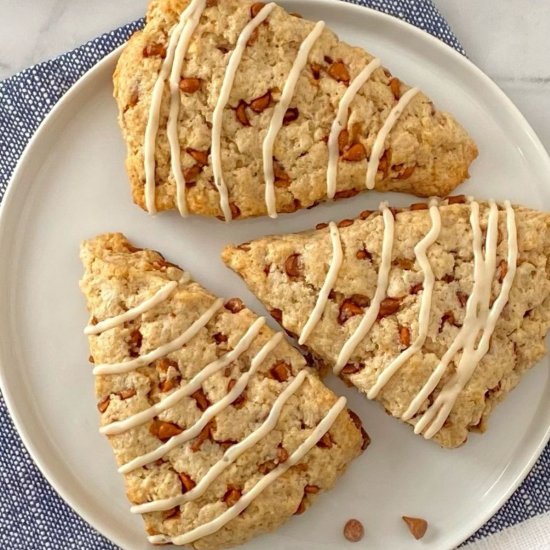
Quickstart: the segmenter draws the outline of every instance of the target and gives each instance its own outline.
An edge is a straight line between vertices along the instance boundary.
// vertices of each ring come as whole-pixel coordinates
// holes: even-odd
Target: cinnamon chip
[[[363,308],[350,299],[345,299],[342,303],[340,307],[338,318],[338,323],[342,325],[350,318],[356,315],[361,315],[363,312]]]
[[[135,357],[139,356],[142,343],[142,335],[139,330],[135,329],[130,334],[128,343],[129,349],[129,353],[130,357]]]
[[[467,199],[465,195],[455,195],[457,196],[453,196],[447,197],[447,201],[449,205],[458,204],[462,204],[466,203]]]
[[[156,43],[152,43],[154,44],[149,44],[144,47],[142,53],[145,58],[157,56],[162,58],[166,58],[166,49],[164,45]]]
[[[202,388],[198,389],[198,390],[191,394],[191,396],[196,402],[199,409],[204,412],[207,408],[208,409],[211,404],[207,397],[206,396]]]
[[[250,124],[246,111],[247,103],[242,100],[240,100],[235,110],[236,117],[239,122],[244,126],[250,126]]]
[[[276,468],[277,464],[274,460],[268,460],[258,466],[258,470],[262,475],[266,475]]]
[[[409,208],[411,211],[426,210],[430,207],[427,206],[429,205],[425,203],[412,203]]]
[[[283,119],[283,125],[287,125],[294,121],[298,119],[299,115],[299,110],[296,108],[288,108],[286,112]]]
[[[342,159],[348,161],[353,162],[357,162],[361,161],[365,159],[367,155],[365,147],[360,143],[356,143],[347,149],[342,156]]]
[[[208,155],[209,155],[208,151],[202,151],[190,148],[187,148],[186,150],[188,154],[189,154],[196,160],[199,165],[203,166],[208,164]]]
[[[229,485],[227,490],[223,497],[223,500],[228,507],[232,506],[238,502],[242,495],[241,489],[234,485]]]
[[[349,84],[350,78],[349,72],[346,66],[342,61],[339,61],[331,64],[327,72],[329,75],[337,81],[345,83],[346,85]]]
[[[410,346],[411,340],[411,336],[409,328],[400,325],[399,330],[399,337],[401,345],[407,348]]]
[[[240,312],[245,307],[242,301],[238,298],[232,298],[225,303],[224,307],[232,313],[235,314]]]
[[[302,273],[303,268],[300,254],[295,253],[289,256],[286,260],[284,265],[286,274],[291,278],[295,278],[299,277]]]
[[[288,380],[292,374],[290,365],[284,361],[278,361],[269,371],[272,377],[279,382],[284,382]]]
[[[197,452],[201,447],[204,442],[209,439],[212,440],[212,432],[214,428],[213,420],[207,424],[193,442],[190,447],[193,452]]]
[[[361,249],[356,252],[356,258],[360,260],[366,260],[366,259],[370,260],[372,259],[372,255],[365,249]]]
[[[344,537],[351,542],[359,542],[363,538],[364,534],[364,528],[362,524],[359,520],[355,519],[351,519],[346,522],[343,531]]]
[[[354,374],[364,369],[365,365],[364,364],[356,363],[348,363],[342,368],[341,373],[341,374],[345,375],[349,375]]]
[[[498,266],[497,271],[497,278],[500,283],[502,283],[508,271],[508,266],[506,260],[501,260],[501,261]]]
[[[200,89],[201,85],[201,80],[198,78],[189,77],[191,78],[181,78],[179,86],[180,90],[184,93],[191,94],[196,92]]]
[[[107,409],[110,403],[110,396],[107,396],[97,404],[97,407],[100,413],[104,413]]]
[[[252,18],[256,17],[261,10],[265,7],[265,3],[260,2],[256,2],[258,3],[254,3],[251,7],[250,12]]]
[[[363,440],[361,449],[364,450],[367,448],[370,443],[370,437],[364,428],[361,420],[359,416],[352,410],[348,409],[348,413],[356,427],[356,428],[360,430]]]
[[[159,439],[164,442],[175,436],[180,434],[184,430],[176,424],[155,419],[151,424],[149,429],[150,433]]]
[[[379,311],[378,315],[378,319],[381,319],[387,316],[391,315],[395,313],[399,310],[401,303],[401,299],[387,297],[381,302]]]
[[[270,313],[273,318],[280,324],[282,323],[283,316],[281,310],[277,308],[273,308],[275,309],[270,310]]]
[[[348,227],[354,224],[354,220],[350,219],[345,219],[338,222],[337,227],[340,228]]]
[[[277,449],[277,459],[279,463],[282,463],[287,461],[289,457],[289,453],[288,452],[284,447],[280,446]]]
[[[317,442],[317,446],[321,448],[332,448],[333,444],[333,442],[329,432],[328,432],[323,435],[323,437]]]
[[[427,530],[428,525],[427,521],[421,518],[416,518],[412,517],[402,516],[402,518],[405,522],[414,538],[418,540],[422,538],[425,534]]]
[[[399,100],[401,95],[400,88],[401,90],[401,83],[399,79],[394,77],[390,81],[389,85],[392,92],[396,100]]]
[[[196,484],[190,476],[183,472],[179,472],[178,475],[182,484],[182,492],[185,493],[193,489],[196,485]]]
[[[338,140],[339,153],[342,154],[346,151],[349,141],[349,133],[347,129],[344,129],[339,133]]]
[[[125,400],[135,396],[137,392],[136,393],[136,389],[132,388],[128,388],[118,392],[120,399]]]
[[[270,90],[265,94],[255,99],[250,102],[250,108],[257,113],[261,113],[268,107],[271,102],[272,98]]]
[[[353,189],[347,189],[345,190],[337,191],[334,196],[335,201],[336,200],[354,197],[355,196],[359,193],[359,190]]]

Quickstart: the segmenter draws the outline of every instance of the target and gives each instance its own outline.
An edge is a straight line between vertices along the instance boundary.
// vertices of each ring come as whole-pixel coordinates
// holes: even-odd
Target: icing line
[[[262,478],[230,508],[213,520],[197,527],[186,533],[175,537],[169,537],[162,535],[156,535],[148,537],[150,543],[171,543],[177,545],[185,545],[216,532],[237,516],[250,505],[252,501],[260,495],[262,491],[293,466],[300,462],[303,458],[330,429],[346,405],[346,397],[340,397],[313,431],[290,456],[287,461],[283,463]]]
[[[213,404],[205,410],[199,419],[194,425],[173,437],[152,451],[136,458],[121,466],[118,471],[125,474],[165,456],[171,450],[197,436],[215,416],[226,408],[237,399],[247,386],[251,378],[262,364],[274,348],[280,341],[275,336],[263,346],[251,362],[249,370],[240,376],[235,385],[222,399]]]
[[[366,184],[367,189],[372,190],[375,186],[375,180],[380,160],[384,151],[385,141],[396,123],[401,116],[403,112],[410,102],[420,91],[416,88],[410,88],[400,99],[390,112],[384,124],[376,136],[368,163],[367,167]]]
[[[155,158],[156,148],[156,140],[158,132],[161,107],[166,79],[168,78],[174,59],[177,43],[184,28],[190,16],[193,15],[198,3],[204,0],[193,0],[183,12],[182,11],[178,24],[173,27],[170,36],[166,56],[163,62],[153,89],[144,139],[144,158],[145,180],[144,194],[146,209],[151,214],[157,213],[155,201],[155,176],[156,162]]]
[[[275,428],[277,424],[284,406],[288,400],[301,386],[308,374],[306,370],[302,370],[277,398],[274,402],[271,411],[261,426],[249,434],[240,442],[230,447],[218,462],[214,464],[195,487],[191,490],[181,495],[174,497],[155,501],[131,507],[131,513],[143,513],[168,510],[189,501],[194,500],[203,495],[214,480],[218,478],[220,474],[247,450],[252,447]]]
[[[97,365],[93,370],[93,374],[97,375],[102,374],[119,374],[129,372],[140,367],[148,364],[180,348],[186,343],[196,336],[201,329],[210,321],[215,314],[223,305],[223,299],[217,299],[208,310],[203,313],[186,331],[177,338],[137,358],[118,363]]]
[[[414,251],[424,275],[423,287],[419,315],[419,329],[418,336],[410,347],[405,350],[388,365],[380,374],[375,383],[369,390],[366,396],[370,399],[374,399],[391,378],[403,365],[407,361],[416,353],[421,350],[425,342],[428,331],[431,306],[435,277],[427,256],[428,248],[436,242],[441,230],[441,218],[437,201],[432,199],[429,210],[432,224],[430,230],[426,235],[415,247]]]
[[[142,314],[148,311],[168,298],[177,286],[179,284],[175,281],[171,281],[160,289],[151,297],[145,300],[140,304],[119,315],[104,320],[94,325],[90,324],[84,329],[84,334],[89,335],[96,335],[110,329],[120,325],[128,321],[134,320]]]
[[[219,96],[214,110],[212,122],[212,135],[211,156],[214,182],[220,194],[220,205],[226,221],[230,221],[232,217],[231,209],[229,203],[228,189],[223,178],[223,174],[221,156],[221,137],[223,117],[224,110],[228,102],[233,85],[237,69],[241,61],[243,53],[253,32],[262,22],[266,20],[275,7],[275,3],[269,3],[263,7],[260,11],[243,29],[237,41],[235,48],[230,54]]]
[[[385,298],[389,279],[389,275],[391,268],[391,261],[394,236],[394,218],[386,203],[382,203],[380,207],[382,211],[384,223],[384,232],[380,266],[375,294],[369,307],[351,337],[346,341],[339,354],[333,370],[335,374],[338,374],[348,362],[356,348],[369,332],[377,318],[382,300]]]
[[[308,57],[315,43],[322,33],[325,26],[325,22],[321,21],[316,24],[312,30],[300,45],[298,53],[285,83],[281,97],[274,110],[262,147],[265,184],[265,197],[268,214],[272,219],[277,217],[275,192],[274,185],[273,151],[275,140],[283,124],[284,117],[287,110],[293,97],[297,83],[302,71],[307,63]]]
[[[343,253],[338,228],[334,222],[329,223],[329,231],[331,239],[333,253],[331,263],[324,282],[321,289],[315,305],[308,319],[301,332],[298,344],[303,345],[319,321],[326,306],[329,294],[337,279],[339,271],[343,261]]]
[[[338,139],[341,131],[347,127],[350,106],[353,100],[359,91],[369,79],[373,73],[381,64],[380,59],[374,58],[357,76],[346,90],[339,103],[337,115],[331,127],[328,142],[328,150],[327,187],[327,195],[329,199],[333,199],[336,191],[337,181],[337,174],[339,154],[339,150]]]
[[[167,135],[170,147],[171,163],[171,169],[175,180],[176,190],[176,201],[179,212],[184,217],[188,215],[188,211],[185,194],[186,193],[185,180],[181,166],[181,155],[178,131],[180,107],[181,101],[180,82],[183,64],[190,42],[191,38],[197,27],[206,6],[206,0],[198,0],[193,11],[178,40],[169,80],[170,94],[170,108],[167,127]]]
[[[188,383],[154,405],[125,419],[111,423],[100,428],[100,433],[109,435],[120,434],[132,428],[140,425],[152,419],[160,413],[175,405],[184,397],[190,395],[199,389],[205,380],[240,357],[243,353],[247,351],[265,323],[265,318],[260,317],[252,324],[241,338],[233,350],[227,353],[215,361],[207,365],[188,382]]]

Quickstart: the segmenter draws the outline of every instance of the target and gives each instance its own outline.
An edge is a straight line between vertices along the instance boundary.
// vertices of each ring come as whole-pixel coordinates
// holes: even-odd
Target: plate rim
[[[332,0],[299,0],[302,4],[317,5],[322,4],[330,10],[343,9],[376,19],[407,30],[426,42],[429,47],[449,55],[464,69],[484,84],[519,123],[522,130],[547,166],[550,174],[550,156],[537,134],[519,109],[498,85],[468,58],[437,37],[422,29],[397,17],[366,6],[359,5],[352,0],[346,0],[337,4]],[[92,511],[80,505],[62,480],[52,470],[47,459],[37,449],[18,409],[15,398],[12,394],[5,374],[7,370],[3,356],[4,352],[0,344],[0,388],[9,413],[20,438],[33,461],[52,488],[78,516],[113,543],[122,548],[126,548],[117,531],[97,519]],[[16,193],[23,184],[20,175],[37,145],[58,115],[73,98],[78,95],[91,79],[108,65],[113,64],[124,48],[125,43],[108,54],[82,75],[59,100],[39,125],[27,144],[17,163],[9,182],[0,207],[0,251],[8,231],[8,219],[7,210],[16,199]],[[550,439],[550,424],[530,459],[526,461],[517,476],[498,500],[466,528],[458,528],[453,547],[458,546],[472,535],[498,512],[528,475]],[[292,4],[295,0],[281,0],[283,4]]]

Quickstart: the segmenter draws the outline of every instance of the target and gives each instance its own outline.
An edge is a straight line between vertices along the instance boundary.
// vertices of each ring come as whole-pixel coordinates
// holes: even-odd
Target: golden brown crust
[[[244,53],[223,119],[222,154],[224,177],[235,217],[259,216],[266,213],[261,144],[287,76],[301,42],[314,26],[312,22],[290,15],[278,6],[258,31]],[[327,140],[338,104],[349,83],[374,57],[363,50],[340,42],[334,33],[326,28],[315,45],[298,83],[285,123],[275,142],[277,211],[288,213],[326,200]],[[210,150],[212,117],[229,53],[233,48],[240,32],[249,20],[252,2],[244,0],[210,1],[193,38],[184,64],[181,88],[180,138],[183,171],[188,180],[187,199],[190,212],[207,216],[221,216],[218,193],[213,183],[211,163],[198,162],[194,150],[208,156]],[[467,177],[469,165],[477,155],[477,148],[465,131],[450,115],[438,111],[424,94],[419,93],[406,109],[388,138],[376,182],[376,190],[409,192],[422,196],[445,196]],[[126,163],[135,202],[144,209],[144,177],[143,143],[152,92],[166,49],[169,31],[176,23],[187,2],[183,0],[156,0],[150,5],[144,30],[133,34],[120,58],[114,76],[115,95],[120,111],[119,121],[129,150]],[[342,153],[338,166],[337,198],[349,197],[365,189],[366,164],[377,133],[397,99],[408,87],[392,76],[387,69],[378,68],[351,105],[348,128],[341,136]],[[160,210],[175,209],[175,185],[170,170],[170,157],[166,131],[170,92],[165,88],[156,153],[156,207]]]
[[[263,422],[275,399],[302,369],[311,374],[284,406],[276,428],[243,454],[215,480],[204,495],[171,511],[143,514],[148,534],[179,535],[213,519],[238,500],[240,493],[245,493],[273,466],[285,460],[309,434],[336,401],[336,396],[326,388],[297,351],[283,339],[252,378],[242,396],[217,415],[207,431],[170,451],[161,459],[124,475],[128,498],[134,505],[179,495],[195,486],[230,445],[240,441]],[[81,283],[93,324],[120,314],[142,302],[172,280],[180,282],[170,297],[136,319],[89,338],[91,359],[96,365],[124,361],[147,352],[177,337],[215,301],[215,297],[190,279],[188,275],[154,251],[135,249],[122,234],[107,234],[82,243],[81,254],[86,271]],[[206,365],[232,349],[257,317],[237,299],[226,303],[200,333],[182,348],[148,365],[124,374],[99,375],[96,379],[96,391],[102,426],[128,417],[157,403],[187,382]],[[307,508],[319,493],[331,487],[350,461],[361,452],[362,436],[351,415],[343,410],[329,432],[334,444],[330,448],[314,447],[297,466],[291,468],[258,497],[245,511],[216,533],[195,542],[193,548],[211,550],[239,544],[260,533],[273,530],[294,514],[299,507]],[[118,466],[157,448],[163,440],[193,425],[208,407],[225,396],[232,386],[230,382],[249,369],[252,358],[275,333],[265,325],[248,350],[227,367],[209,377],[199,390],[148,422],[117,435],[109,435]],[[311,486],[319,488],[314,492],[305,489]]]
[[[550,278],[548,260],[550,249],[550,215],[519,207],[515,207],[519,253],[517,270],[508,302],[496,326],[489,351],[460,395],[446,423],[435,439],[444,447],[455,447],[463,443],[471,430],[483,431],[492,408],[518,383],[522,373],[536,363],[545,353],[545,336],[550,324]],[[469,204],[451,204],[441,206],[442,230],[435,244],[429,248],[428,257],[436,279],[430,316],[428,336],[422,350],[411,357],[382,390],[377,398],[391,414],[400,418],[433,371],[458,332],[464,318],[465,306],[473,284],[473,258]],[[224,262],[240,275],[287,331],[299,335],[312,310],[327,272],[332,253],[328,230],[324,228],[312,232],[263,238],[249,243],[245,250],[238,247],[227,247],[223,253]],[[387,301],[383,302],[379,319],[351,357],[350,364],[342,372],[343,378],[365,393],[372,387],[379,373],[414,340],[418,333],[418,315],[422,292],[423,274],[414,254],[414,247],[431,227],[429,211],[416,205],[412,210],[396,211],[395,233]],[[322,319],[307,342],[308,350],[327,365],[334,365],[339,351],[357,326],[376,289],[383,233],[383,221],[379,213],[364,213],[364,218],[339,224],[345,259]],[[502,209],[499,213],[499,242],[497,250],[497,272],[492,290],[492,301],[500,290],[507,255],[506,214]],[[486,229],[488,205],[481,203],[482,229]],[[452,372],[451,367],[430,399],[435,397]],[[289,268],[288,257],[299,257],[289,264],[299,264],[298,273]],[[413,424],[419,419],[418,414],[409,422]],[[427,401],[419,413],[427,408]]]

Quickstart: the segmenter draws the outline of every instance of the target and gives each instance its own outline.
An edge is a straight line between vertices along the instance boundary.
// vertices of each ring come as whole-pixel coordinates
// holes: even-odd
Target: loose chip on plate
[[[320,492],[332,487],[349,462],[360,453],[365,439],[356,415],[347,411],[345,398],[337,398],[321,381],[281,333],[275,333],[237,298],[223,302],[191,280],[190,276],[154,251],[136,249],[122,234],[106,234],[85,242],[80,249],[85,272],[81,285],[92,318],[86,328],[94,370],[102,431],[110,440],[134,513],[142,513],[152,543],[189,544],[199,550],[217,549],[241,543],[256,535],[273,530],[298,511],[305,511]]]
[[[545,353],[545,337],[550,324],[550,287],[548,259],[550,252],[550,215],[525,208],[453,197],[446,200],[412,205],[408,210],[392,209],[383,203],[378,212],[364,212],[359,219],[320,225],[317,231],[262,238],[240,246],[228,246],[223,253],[225,263],[239,274],[271,312],[275,319],[319,360],[368,397],[380,401],[390,414],[413,425],[416,432],[446,447],[457,447],[466,441],[469,431],[484,431],[491,411],[518,382],[523,372],[535,364]]]
[[[191,213],[228,219],[297,211],[331,198],[347,198],[367,189],[401,191],[423,196],[446,196],[468,176],[469,166],[477,155],[477,148],[466,132],[450,115],[437,110],[426,95],[402,82],[381,65],[381,61],[360,48],[345,44],[322,22],[315,23],[289,13],[273,3],[265,4],[239,0],[155,0],[150,4],[144,29],[134,34],[125,47],[114,74],[115,95],[119,109],[119,121],[127,147],[127,166],[134,202],[150,212],[178,209],[183,216]]]

